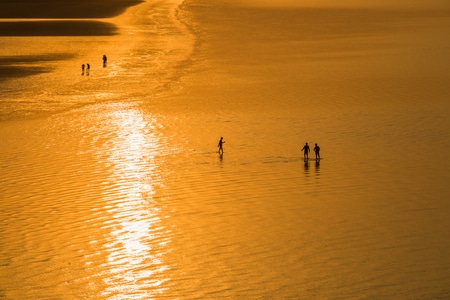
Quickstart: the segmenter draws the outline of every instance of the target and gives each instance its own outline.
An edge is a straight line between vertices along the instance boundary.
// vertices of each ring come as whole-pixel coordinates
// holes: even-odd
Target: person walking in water
[[[107,56],[105,55],[103,55],[103,67],[106,67],[107,65]]]
[[[304,159],[307,160],[308,160],[308,156],[310,151],[310,148],[307,142],[306,142],[303,148],[302,149],[302,150],[304,154]]]
[[[89,76],[90,72],[90,64],[87,64],[86,73],[87,76]]]
[[[313,147],[313,149],[315,153],[316,160],[320,160],[320,148],[317,144],[316,142],[314,149]]]
[[[218,148],[219,148],[218,152],[219,154],[223,154],[223,143],[226,143],[223,141],[223,137],[221,137],[218,143]]]
[[[82,69],[82,74],[81,75],[83,76],[85,72],[85,66],[83,63],[81,67]]]

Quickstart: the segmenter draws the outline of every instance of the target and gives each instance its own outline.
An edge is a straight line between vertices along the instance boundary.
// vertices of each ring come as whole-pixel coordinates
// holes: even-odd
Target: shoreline
[[[117,35],[118,29],[113,23],[98,21],[89,21],[85,20],[81,21],[67,20],[40,20],[38,21],[17,21],[10,22],[6,21],[0,22],[0,37],[28,37],[51,36],[104,36]]]
[[[159,30],[155,28],[163,40],[167,40],[167,46],[175,49],[169,50],[170,55],[176,55],[175,59],[169,60],[170,70],[155,88],[160,92],[167,91],[172,86],[176,85],[180,77],[184,76],[184,70],[191,64],[195,40],[192,31],[178,14],[180,5],[185,1],[179,0],[170,0],[162,2],[154,3],[150,1],[134,6],[119,16],[105,20],[105,22],[84,20],[30,20],[26,26],[30,27],[38,24],[51,31],[52,35],[42,36],[42,40],[60,40],[65,43],[70,40],[87,44],[92,44],[94,40],[105,40],[118,46],[117,42],[128,39],[130,35],[127,28],[134,25],[137,18],[145,18],[150,14],[155,16],[149,17],[148,22],[157,22],[163,24],[172,24],[173,28],[169,31],[167,25]],[[0,61],[0,86],[4,87],[3,94],[5,101],[5,112],[13,111],[16,97],[21,91],[15,92],[16,87],[21,81],[23,86],[27,86],[31,83],[36,83],[35,79],[42,80],[49,77],[53,74],[62,79],[61,67],[69,65],[81,65],[81,62],[92,59],[85,56],[83,51],[73,52],[70,47],[55,51],[50,48],[45,51],[31,52],[22,47],[25,51],[15,52],[5,49],[2,61]],[[66,26],[72,35],[59,35],[53,34],[59,30],[55,24],[66,22],[73,24],[79,24],[84,28],[92,26],[88,29],[95,32],[98,27],[107,26],[105,30],[114,30],[114,34],[105,35],[91,34],[92,41],[88,35],[77,37],[78,29]],[[59,109],[41,113],[37,111],[20,117],[19,115],[23,105],[18,102],[17,115],[2,114],[0,122],[38,118],[56,114],[67,109]],[[4,37],[0,35],[0,39],[7,43],[10,39],[12,44],[22,44],[29,40],[40,40],[41,36],[37,35],[33,36],[25,34],[21,36],[14,34]],[[103,50],[88,49],[89,51],[105,53],[117,64],[117,58],[121,56],[111,49],[102,46]],[[174,43],[169,36],[182,34],[186,36]],[[110,68],[102,69],[103,73],[113,70],[118,67],[112,64]],[[14,23],[9,20],[0,20],[0,34],[2,24]],[[168,16],[161,19],[160,11]],[[93,102],[88,101],[75,106],[88,104]],[[165,56],[167,51],[160,51],[161,55]],[[177,53],[185,53],[180,57]],[[93,76],[90,81],[97,79]],[[150,68],[149,75],[153,72]]]
[[[55,37],[111,36],[119,34],[119,27],[110,19],[120,16],[129,8],[145,2],[141,0],[118,0],[108,3],[107,9],[100,9],[101,3],[96,1],[83,3],[67,1],[69,6],[55,6],[52,1],[40,1],[39,5],[31,3],[12,2],[0,0],[0,38]],[[52,72],[52,67],[36,66],[36,63],[57,61],[67,59],[67,55],[59,57],[47,54],[40,55],[21,55],[3,56],[0,66],[0,83],[7,81],[45,73]],[[93,19],[107,19],[107,22]]]
[[[97,3],[92,2],[80,4],[78,9],[73,10],[73,16],[67,16],[64,11],[68,8],[60,7],[52,7],[50,14],[43,13],[48,5],[52,5],[52,1],[41,1],[42,6],[38,8],[31,4],[26,5],[17,1],[4,3],[4,0],[0,0],[0,39],[21,38],[50,37],[91,37],[112,36],[120,34],[120,27],[113,20],[126,12],[130,8],[146,2],[142,0],[115,0],[112,4],[108,6],[108,10],[93,9]],[[21,78],[52,72],[53,68],[48,66],[41,66],[35,65],[44,62],[53,62],[67,59],[67,52],[62,55],[45,53],[40,55],[20,55],[2,56],[0,63],[0,83]],[[22,13],[15,13],[18,9]],[[91,12],[96,12],[95,16]],[[33,6],[32,10],[29,6]],[[11,13],[8,14],[9,9]]]
[[[78,0],[67,0],[58,2],[59,5],[55,5],[54,1],[48,0],[41,0],[38,2],[28,2],[0,0],[0,18],[65,18],[69,19],[78,18],[108,18],[117,16],[121,14],[128,8],[144,2],[143,0],[114,0],[106,2],[99,0],[86,1]]]

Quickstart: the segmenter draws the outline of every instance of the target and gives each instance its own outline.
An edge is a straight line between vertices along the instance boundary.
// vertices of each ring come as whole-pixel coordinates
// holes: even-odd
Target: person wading
[[[304,148],[303,146],[302,150],[304,154],[304,159],[307,160],[308,160],[310,149],[309,145],[307,144],[309,143],[305,143]]]
[[[218,152],[219,154],[223,154],[223,143],[226,143],[223,141],[223,137],[221,137],[218,143],[218,148],[219,148]]]

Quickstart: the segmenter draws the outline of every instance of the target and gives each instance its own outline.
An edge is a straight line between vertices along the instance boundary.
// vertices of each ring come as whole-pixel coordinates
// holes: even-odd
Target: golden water
[[[29,58],[38,66],[45,65],[51,72],[3,81],[0,132],[0,299],[444,299],[450,295],[449,220],[450,202],[448,149],[449,145],[448,97],[448,16],[444,10],[433,12],[402,10],[279,8],[232,5],[190,0],[175,14],[178,1],[146,2],[111,20],[120,28],[120,35],[104,37],[0,37],[2,56]],[[305,142],[320,144],[323,160],[304,162],[300,150]],[[91,62],[91,76],[80,76],[81,63]],[[220,135],[225,140],[223,157],[216,152]],[[108,54],[108,68],[101,67],[101,56]]]

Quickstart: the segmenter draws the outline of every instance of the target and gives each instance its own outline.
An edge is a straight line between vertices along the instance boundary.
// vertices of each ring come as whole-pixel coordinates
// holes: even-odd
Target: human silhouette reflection
[[[309,171],[309,162],[306,158],[304,161],[304,168],[305,172]]]

